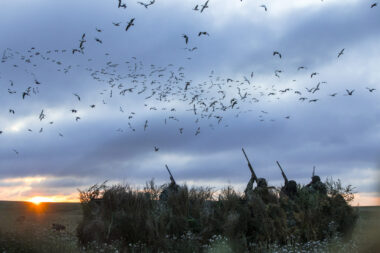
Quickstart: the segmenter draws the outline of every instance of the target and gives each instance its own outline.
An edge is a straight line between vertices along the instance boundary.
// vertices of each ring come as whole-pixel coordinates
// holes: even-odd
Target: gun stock
[[[280,169],[283,177],[285,181],[285,185],[288,184],[288,180],[286,175],[283,170],[279,162],[277,160],[276,162]]]
[[[257,177],[249,160],[245,152],[244,148],[242,148],[243,153],[248,163],[248,166],[251,172],[252,176],[257,183]]]

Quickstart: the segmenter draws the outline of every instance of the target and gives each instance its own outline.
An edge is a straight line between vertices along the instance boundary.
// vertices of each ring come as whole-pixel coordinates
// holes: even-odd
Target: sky
[[[335,0],[276,0],[266,1],[210,0],[202,12],[203,1],[157,0],[146,8],[136,1],[125,1],[126,8],[118,8],[118,1],[82,0],[53,1],[2,0],[0,11],[0,54],[0,200],[27,200],[40,195],[55,201],[78,201],[78,190],[108,180],[109,185],[120,183],[142,188],[152,177],[159,186],[170,181],[164,165],[169,166],[177,182],[193,186],[211,186],[216,190],[231,185],[243,191],[251,175],[240,148],[244,148],[258,176],[266,178],[270,185],[282,186],[283,180],[275,161],[280,162],[288,177],[302,184],[309,183],[314,165],[321,180],[334,179],[355,187],[356,197],[354,205],[380,205],[380,95],[379,46],[380,6],[371,7],[374,1],[352,0],[341,1]],[[126,30],[127,25],[134,17],[133,24]]]

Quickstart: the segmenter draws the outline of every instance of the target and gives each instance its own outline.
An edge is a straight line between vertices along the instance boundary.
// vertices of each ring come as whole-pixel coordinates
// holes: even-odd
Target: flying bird
[[[339,58],[342,54],[343,56],[343,53],[345,49],[343,48],[338,54],[337,58],[338,57]]]
[[[347,92],[350,97],[352,95],[354,91],[354,89],[350,91],[351,90],[346,89]]]
[[[209,36],[209,33],[207,32],[200,32],[199,31],[198,36],[205,35]]]
[[[134,26],[134,22],[135,18],[132,18],[128,23],[126,27],[125,31],[129,31],[127,30],[132,26]]]
[[[102,44],[102,40],[98,39],[100,38],[95,38],[95,41],[101,44]]]
[[[198,10],[198,5],[196,5],[193,9],[194,11],[198,11],[199,9]]]
[[[314,72],[311,74],[311,78],[314,78],[312,77],[316,75],[320,73]]]
[[[181,36],[185,39],[185,43],[188,44],[189,38],[186,34],[184,34]]]
[[[297,71],[298,69],[298,71],[302,69],[306,69],[305,68],[304,66],[299,66],[301,67],[298,67]]]
[[[150,7],[149,6],[154,4],[155,2],[155,0],[152,0],[148,3],[138,2],[138,3],[146,8]]]
[[[372,8],[376,7],[377,6],[377,2],[376,2],[372,4],[371,7]]]
[[[118,0],[118,8],[122,8],[126,9],[126,7],[127,7],[125,3],[122,3],[122,0]]]
[[[144,126],[144,132],[148,126],[148,120],[146,120]]]
[[[281,57],[282,59],[282,56],[278,51],[274,51],[273,54],[273,56],[278,55],[280,59]]]
[[[265,5],[261,5],[260,7],[264,8],[265,11],[267,11],[267,6]]]
[[[78,94],[74,93],[73,95],[77,97],[78,101],[80,101],[80,96]]]
[[[39,116],[40,121],[42,121],[45,117],[47,115],[44,114],[44,110],[42,110]]]
[[[186,82],[185,89],[186,90],[187,90],[189,85],[190,85],[190,82]]]
[[[157,152],[159,151],[159,148],[155,146],[154,147],[154,151]]]
[[[370,88],[366,87],[367,90],[368,88],[369,92],[372,92],[376,90],[375,88]]]
[[[203,6],[202,4],[202,9],[200,10],[201,14],[205,9],[209,7],[208,4],[209,0],[207,0]]]

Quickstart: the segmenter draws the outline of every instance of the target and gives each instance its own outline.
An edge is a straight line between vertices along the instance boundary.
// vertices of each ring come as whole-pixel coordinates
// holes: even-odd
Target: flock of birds
[[[312,103],[318,102],[321,98],[316,96],[327,82],[316,80],[314,87],[307,87],[303,90],[290,87],[280,89],[273,85],[269,87],[254,83],[255,72],[238,79],[218,76],[211,70],[207,81],[196,83],[185,76],[185,68],[181,66],[177,67],[172,64],[157,66],[153,64],[146,66],[134,56],[123,63],[108,61],[100,67],[91,67],[79,65],[66,65],[62,56],[70,55],[86,57],[85,47],[88,40],[86,33],[83,33],[76,48],[70,49],[56,49],[43,52],[33,47],[24,52],[16,51],[9,48],[3,51],[1,64],[7,64],[16,69],[22,69],[32,77],[33,81],[32,85],[24,87],[11,79],[8,82],[7,91],[9,95],[22,100],[27,100],[33,96],[37,96],[45,85],[30,68],[35,69],[39,67],[38,62],[43,61],[58,66],[57,71],[67,75],[76,68],[87,71],[92,80],[104,84],[98,92],[103,105],[107,105],[109,100],[117,96],[117,101],[122,101],[124,97],[130,96],[142,98],[145,110],[167,112],[163,123],[175,122],[178,126],[178,134],[183,134],[186,125],[181,125],[180,117],[186,112],[193,114],[196,126],[191,130],[196,137],[201,131],[200,121],[204,120],[211,122],[208,126],[214,130],[214,125],[229,125],[221,123],[231,115],[238,117],[243,113],[252,112],[249,105],[247,110],[246,105],[267,101],[272,97],[278,100],[284,94],[295,96],[300,102],[305,101]],[[120,103],[118,110],[127,117],[127,128],[120,127],[116,129],[117,132],[136,131],[137,113],[131,110],[129,111]],[[53,125],[55,121],[49,120],[48,109],[43,108],[35,115],[41,123],[47,121],[47,125]],[[73,115],[73,120],[77,122],[83,120],[79,109],[74,105],[66,111]],[[204,4],[196,5],[193,10],[202,13],[210,6],[208,0]],[[197,47],[188,48],[190,37],[186,34],[182,34],[186,50],[193,52]],[[82,103],[82,96],[87,96],[71,90],[72,95],[78,103]],[[135,18],[131,18],[125,25],[125,32],[135,26]],[[137,3],[147,9],[155,4],[155,0]],[[280,79],[284,71],[280,69],[274,69],[274,79]],[[311,70],[308,74],[313,82],[321,74]],[[278,60],[283,60],[283,53],[274,50],[271,57],[278,57]],[[268,111],[261,110],[257,120],[264,121]],[[28,128],[24,131],[43,133],[45,125],[36,130]],[[150,125],[149,119],[145,119],[142,130],[146,132]],[[344,95],[353,96],[356,89],[345,89]],[[127,5],[122,0],[118,0],[118,8],[126,9]],[[93,103],[86,106],[90,110],[96,110],[99,104]],[[206,31],[199,31],[198,37],[211,35]],[[341,58],[345,52],[345,47],[337,53],[337,58]],[[13,108],[8,108],[9,114],[13,116],[18,112]],[[298,66],[297,71],[307,71],[307,66]],[[103,40],[98,37],[93,38],[96,43],[102,44]],[[377,89],[370,87],[365,88],[372,94]],[[116,27],[122,26],[122,22],[111,22]],[[101,28],[95,27],[95,31],[99,34],[103,33]],[[0,136],[8,133],[0,127]],[[153,146],[156,153],[161,149],[157,146]],[[335,92],[327,95],[334,97],[339,93]],[[58,137],[65,137],[62,133],[58,131]],[[284,119],[289,120],[291,116],[287,114]],[[376,7],[378,3],[373,3],[370,8]],[[19,150],[13,149],[14,153],[19,154]],[[268,11],[267,6],[263,5],[264,10]],[[87,62],[95,60],[88,57]],[[5,79],[0,74],[0,80]],[[107,57],[111,56],[106,52]],[[276,121],[272,117],[271,121]]]

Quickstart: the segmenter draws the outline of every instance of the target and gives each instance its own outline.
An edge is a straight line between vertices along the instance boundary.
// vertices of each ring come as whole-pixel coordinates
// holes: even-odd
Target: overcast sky
[[[170,180],[164,166],[168,164],[177,182],[219,188],[232,185],[242,191],[251,176],[240,148],[244,147],[259,177],[265,177],[271,185],[280,186],[283,180],[275,162],[280,161],[288,177],[302,184],[309,183],[313,165],[323,180],[332,177],[357,188],[359,204],[379,204],[380,132],[380,47],[380,7],[370,8],[373,1],[343,0],[278,0],[266,1],[210,0],[202,13],[193,9],[197,4],[200,10],[204,1],[158,0],[147,8],[134,1],[125,1],[127,8],[118,8],[118,1],[82,0],[51,1],[2,0],[0,9],[1,59],[0,68],[0,200],[26,200],[34,196],[54,197],[58,200],[74,200],[78,197],[77,190],[108,180],[112,183],[128,183],[139,187],[152,178],[160,185]],[[126,31],[126,26],[133,17],[135,23]],[[78,47],[84,33],[83,51]],[[186,45],[184,34],[189,38]]]

